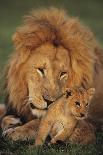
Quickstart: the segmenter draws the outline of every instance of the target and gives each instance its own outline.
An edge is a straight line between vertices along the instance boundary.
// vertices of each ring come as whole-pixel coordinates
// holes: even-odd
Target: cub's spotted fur
[[[64,96],[59,99],[53,104],[50,107],[46,114],[43,118],[41,122],[38,134],[36,140],[35,144],[38,145],[42,145],[45,141],[48,134],[50,134],[52,139],[51,138],[51,143],[55,143],[58,141],[56,140],[68,141],[85,144],[93,142],[95,139],[94,129],[93,129],[92,125],[87,122],[84,120],[82,119],[86,118],[89,104],[92,97],[93,97],[95,90],[94,88],[91,88],[87,90],[79,88],[80,89],[76,88],[77,89],[71,89],[67,96]]]

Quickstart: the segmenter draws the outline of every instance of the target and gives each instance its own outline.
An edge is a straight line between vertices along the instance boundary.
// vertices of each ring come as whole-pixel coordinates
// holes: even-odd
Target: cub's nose
[[[80,116],[83,117],[86,115],[82,113],[81,112]]]

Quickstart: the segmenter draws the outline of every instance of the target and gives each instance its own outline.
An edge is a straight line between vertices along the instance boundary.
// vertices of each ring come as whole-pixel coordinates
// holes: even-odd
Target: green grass
[[[101,44],[103,47],[103,0],[52,0],[0,0],[0,73],[2,76],[3,70],[3,68],[7,63],[8,58],[12,51],[13,51],[12,36],[15,31],[17,26],[18,26],[22,23],[22,19],[21,17],[29,13],[30,10],[34,8],[49,6],[56,6],[61,8],[62,7],[67,9],[67,12],[73,16],[78,16],[84,24],[88,25],[90,28],[94,33]],[[34,155],[38,154],[39,155],[87,155],[98,155],[103,154],[103,134],[99,133],[97,136],[97,141],[95,145],[82,146],[80,145],[68,145],[64,146],[62,145],[54,146],[50,148],[46,147],[40,148],[36,148],[32,150],[28,149],[29,144],[32,144],[32,140],[31,142],[25,141],[27,142],[16,142],[14,143],[6,139],[5,141],[0,135],[0,154],[6,154],[4,155],[11,154],[18,154],[23,155],[21,154],[28,155],[26,154]],[[2,102],[4,97],[2,91],[0,97],[0,102]],[[3,82],[3,80],[0,80],[0,86]]]
[[[96,144],[85,145],[69,144],[59,144],[50,146],[46,146],[46,145],[42,147],[35,147],[31,149],[30,150],[30,145],[31,147],[34,143],[34,140],[28,141],[24,141],[20,142],[20,141],[15,142],[9,141],[11,140],[1,138],[0,141],[0,152],[4,153],[2,154],[10,155],[8,154],[13,155],[13,154],[18,155],[20,155],[18,154],[23,155],[102,155],[103,153],[103,134],[98,133],[97,137]]]

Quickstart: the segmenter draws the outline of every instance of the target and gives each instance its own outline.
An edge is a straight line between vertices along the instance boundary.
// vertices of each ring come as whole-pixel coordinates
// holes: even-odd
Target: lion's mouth
[[[41,109],[37,107],[32,103],[30,103],[30,104],[31,109],[35,110],[34,109],[40,110]],[[46,109],[42,109],[44,110],[48,110],[48,107],[44,108]]]
[[[45,109],[42,108],[44,110],[48,110],[48,109],[53,102],[54,102],[64,95],[63,93],[62,95],[58,96],[59,97],[54,100],[53,99],[51,100],[46,98],[48,97],[42,96],[44,101],[47,103],[47,107],[43,108]],[[29,102],[30,107],[33,109],[35,109],[40,110],[41,108],[38,108],[36,105],[35,107],[36,104],[31,103],[33,102]]]
[[[46,102],[47,104],[47,108],[55,101],[52,101],[48,99],[47,100],[44,96],[43,98]]]
[[[42,110],[48,110],[49,107],[54,101],[49,100],[43,97],[44,101],[46,101],[47,105],[48,106],[44,109]],[[30,106],[32,109],[36,109],[40,110],[40,108],[36,107],[31,101]]]

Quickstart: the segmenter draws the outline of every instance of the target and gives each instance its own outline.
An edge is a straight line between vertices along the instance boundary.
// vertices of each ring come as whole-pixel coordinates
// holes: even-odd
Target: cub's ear
[[[67,89],[66,93],[67,91],[66,98],[67,98],[71,96],[72,96],[72,89],[68,88],[70,89]]]
[[[90,97],[91,100],[92,98],[95,93],[95,88],[89,88],[87,91]]]

